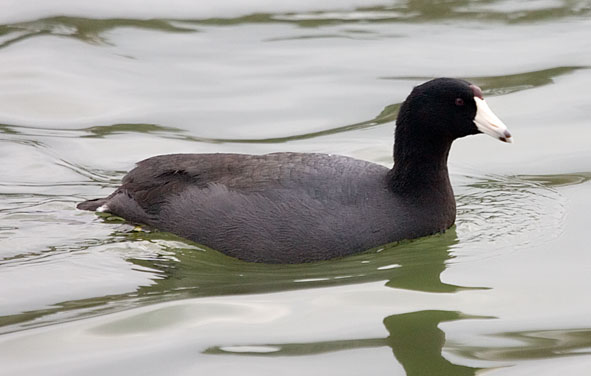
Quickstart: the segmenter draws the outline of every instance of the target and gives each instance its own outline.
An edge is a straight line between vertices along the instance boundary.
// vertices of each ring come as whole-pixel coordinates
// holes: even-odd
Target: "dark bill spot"
[[[474,96],[479,98],[483,100],[484,100],[483,95],[481,88],[477,86],[472,84],[470,87],[472,90],[474,94]]]

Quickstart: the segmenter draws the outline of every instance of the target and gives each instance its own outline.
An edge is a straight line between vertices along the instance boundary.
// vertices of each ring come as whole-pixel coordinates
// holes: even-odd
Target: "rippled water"
[[[0,214],[0,375],[150,374],[267,375],[285,374],[516,375],[586,375],[591,367],[591,259],[587,235],[591,209],[591,141],[589,89],[591,82],[591,6],[588,1],[422,1],[228,2],[147,1],[139,8],[135,2],[0,2],[4,10],[0,18]],[[413,86],[436,76],[460,76],[481,86],[492,108],[510,128],[517,142],[507,146],[482,135],[459,140],[452,149],[450,168],[458,206],[457,225],[444,234],[382,247],[348,258],[304,265],[264,265],[245,263],[165,233],[136,228],[116,218],[75,210],[76,202],[108,194],[134,162],[153,155],[174,152],[225,152],[258,153],[289,151],[339,153],[390,166],[393,128],[398,107]]]

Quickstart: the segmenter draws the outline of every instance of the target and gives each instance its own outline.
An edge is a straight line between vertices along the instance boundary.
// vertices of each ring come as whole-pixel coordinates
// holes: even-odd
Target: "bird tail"
[[[82,202],[77,205],[77,209],[84,210],[92,211],[96,211],[96,209],[103,205],[107,202],[107,198],[101,198],[99,199],[95,199],[89,200]]]

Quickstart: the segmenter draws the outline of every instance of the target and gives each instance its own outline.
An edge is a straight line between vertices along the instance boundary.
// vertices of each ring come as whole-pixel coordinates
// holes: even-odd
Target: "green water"
[[[587,1],[425,1],[225,2],[146,1],[140,8],[131,1],[88,3],[67,0],[56,3],[0,2],[0,212],[0,375],[102,375],[107,374],[242,375],[587,375],[591,366],[591,255],[587,237],[591,215],[591,101],[591,4]],[[343,259],[304,265],[261,265],[242,262],[168,234],[137,229],[117,219],[75,210],[76,202],[109,194],[135,162],[153,155],[177,152],[220,152],[261,153],[285,151],[336,153],[391,166],[393,124],[399,106],[413,86],[440,75],[465,78],[481,86],[492,109],[508,126],[516,141],[511,146],[480,135],[455,142],[449,165],[458,207],[456,226],[444,234],[384,247]]]

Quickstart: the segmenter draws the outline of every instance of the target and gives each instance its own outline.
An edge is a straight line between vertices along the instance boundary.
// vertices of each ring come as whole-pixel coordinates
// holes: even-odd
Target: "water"
[[[587,375],[591,366],[591,258],[587,234],[591,211],[591,143],[589,89],[591,85],[591,4],[587,1],[454,1],[435,3],[417,1],[239,2],[144,2],[141,8],[130,2],[3,2],[0,17],[0,204],[0,375],[154,374],[261,375],[341,374],[406,375]],[[490,106],[509,127],[517,143],[508,146],[483,135],[455,142],[449,162],[458,208],[457,226],[444,234],[376,249],[348,258],[306,265],[262,265],[245,263],[168,234],[137,229],[116,218],[75,210],[78,201],[108,194],[134,162],[153,155],[176,152],[226,152],[259,153],[286,151],[338,153],[390,165],[395,112],[412,87],[437,75],[463,77],[483,87]]]

